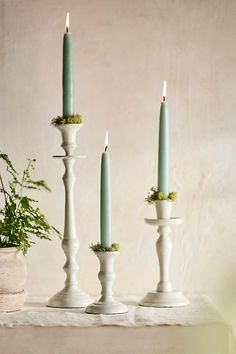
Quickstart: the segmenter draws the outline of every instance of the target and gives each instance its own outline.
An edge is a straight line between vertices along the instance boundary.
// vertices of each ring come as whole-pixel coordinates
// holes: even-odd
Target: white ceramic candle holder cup
[[[65,186],[65,213],[64,234],[62,242],[62,247],[66,256],[66,262],[63,268],[66,273],[66,279],[64,288],[59,292],[49,299],[48,304],[49,307],[69,308],[85,307],[93,300],[78,287],[77,274],[79,268],[76,259],[79,247],[79,241],[77,236],[75,219],[74,202],[74,189],[76,178],[74,174],[74,167],[76,156],[73,155],[74,151],[77,146],[76,140],[77,132],[81,129],[82,125],[80,124],[66,124],[64,125],[57,125],[56,128],[62,133],[62,147],[65,151],[65,156],[53,156],[62,159],[65,167],[65,173],[63,177],[63,181]]]
[[[73,154],[77,146],[77,134],[78,132],[82,127],[84,125],[80,124],[64,124],[62,125],[55,125],[56,128],[61,132],[62,138],[62,142],[61,146],[64,150],[67,156],[73,156]]]
[[[160,280],[155,291],[148,292],[148,294],[141,301],[140,305],[144,306],[153,307],[171,307],[184,306],[190,303],[188,300],[181,292],[177,291],[173,291],[171,283],[169,279],[169,268],[171,259],[172,247],[172,243],[171,239],[169,235],[171,231],[171,226],[181,224],[183,220],[182,218],[171,218],[172,202],[166,201],[157,201],[155,204],[156,207],[157,219],[145,219],[146,223],[150,225],[158,226],[159,237],[156,243],[156,247],[159,263],[160,276]]]
[[[105,252],[99,251],[101,252],[94,252],[98,258],[100,263],[100,270],[98,274],[99,279],[101,284],[101,297],[98,301],[91,304],[86,308],[85,312],[92,314],[107,314],[105,315],[119,314],[128,312],[127,306],[113,299],[112,290],[113,283],[115,279],[114,262],[119,253],[118,251],[114,252]]]
[[[164,200],[163,201],[159,200],[155,202],[156,213],[157,215],[157,219],[170,219],[171,217],[172,206],[172,202],[171,202]]]

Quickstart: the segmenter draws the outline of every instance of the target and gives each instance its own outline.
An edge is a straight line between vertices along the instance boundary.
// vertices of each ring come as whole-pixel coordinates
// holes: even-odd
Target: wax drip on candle
[[[104,148],[105,153],[106,152],[108,148],[108,131],[106,131],[105,141]]]
[[[69,31],[69,12],[67,12],[66,19],[65,30],[67,34]]]
[[[167,86],[166,81],[164,81],[163,86],[163,95],[162,93],[163,98],[163,102],[166,101],[166,96]]]

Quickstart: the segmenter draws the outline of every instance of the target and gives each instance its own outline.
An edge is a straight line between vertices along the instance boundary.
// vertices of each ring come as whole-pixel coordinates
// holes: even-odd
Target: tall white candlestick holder
[[[141,300],[140,304],[141,306],[156,307],[175,307],[188,305],[189,303],[188,299],[179,291],[173,291],[171,283],[169,279],[169,269],[171,257],[172,249],[172,243],[171,239],[169,235],[171,231],[171,226],[181,224],[184,219],[177,217],[171,217],[172,202],[164,201],[157,201],[156,204],[157,219],[145,219],[146,223],[153,226],[158,226],[159,237],[156,243],[157,257],[158,255],[160,274],[160,280],[155,291],[148,292],[146,296]]]
[[[75,219],[74,200],[74,189],[76,178],[74,174],[74,166],[76,158],[82,158],[85,156],[77,156],[73,155],[77,146],[76,139],[78,132],[82,126],[82,124],[66,124],[64,125],[56,125],[57,129],[61,132],[62,136],[62,145],[61,145],[65,152],[65,156],[52,156],[62,160],[65,167],[65,173],[63,177],[63,180],[65,188],[65,213],[64,234],[62,242],[62,247],[66,257],[66,262],[63,268],[66,274],[65,286],[62,290],[49,299],[47,306],[51,307],[68,308],[76,308],[85,307],[91,302],[91,298],[78,287],[77,274],[79,268],[76,259],[79,247],[79,241],[77,236]]]
[[[100,270],[98,274],[99,279],[101,284],[101,297],[98,301],[91,304],[86,308],[85,312],[93,314],[104,314],[108,315],[115,314],[119,314],[128,312],[127,306],[113,299],[112,290],[112,286],[115,279],[114,264],[115,259],[119,253],[118,251],[112,252],[105,252],[99,251],[101,252],[94,252],[98,258],[100,263]]]

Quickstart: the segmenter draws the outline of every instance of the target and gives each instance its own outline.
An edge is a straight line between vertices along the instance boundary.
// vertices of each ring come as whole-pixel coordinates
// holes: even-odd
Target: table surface
[[[23,310],[17,312],[7,313],[0,313],[0,326],[3,327],[58,327],[87,327],[110,326],[133,327],[160,326],[165,325],[194,326],[212,324],[224,324],[224,320],[212,303],[209,297],[203,295],[199,296],[190,296],[190,305],[176,308],[154,308],[138,306],[140,297],[134,296],[125,297],[118,299],[128,305],[129,312],[125,314],[115,315],[94,315],[84,313],[84,309],[64,309],[50,308],[46,307],[47,298],[29,298]]]

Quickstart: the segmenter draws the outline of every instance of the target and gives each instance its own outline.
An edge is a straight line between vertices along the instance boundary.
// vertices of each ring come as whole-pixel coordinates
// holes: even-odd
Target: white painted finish
[[[53,307],[85,307],[91,302],[91,298],[78,288],[77,273],[79,269],[76,258],[79,248],[79,242],[76,229],[74,201],[74,190],[76,178],[74,172],[75,157],[73,155],[75,149],[77,145],[76,141],[77,133],[82,126],[78,124],[68,124],[66,125],[57,126],[62,135],[62,146],[65,151],[66,155],[65,157],[61,157],[65,167],[65,173],[63,177],[63,180],[65,188],[65,213],[64,234],[62,242],[62,247],[66,256],[66,262],[63,268],[66,273],[65,287],[48,301],[48,306]]]
[[[148,292],[146,296],[141,300],[140,305],[143,306],[147,307],[168,308],[181,307],[189,304],[189,300],[180,292],[176,291],[167,292],[156,290],[157,291],[152,291]]]
[[[189,303],[188,299],[180,292],[173,291],[171,283],[169,277],[169,272],[172,250],[172,241],[169,235],[171,231],[170,225],[179,224],[182,222],[182,218],[171,218],[171,214],[172,202],[164,201],[156,201],[156,207],[157,219],[154,221],[152,218],[151,220],[145,219],[146,223],[150,225],[158,225],[158,229],[159,237],[156,243],[156,249],[158,257],[160,274],[160,280],[158,283],[156,291],[149,292],[141,301],[140,305],[144,306],[157,307],[175,307],[188,305]]]
[[[26,273],[25,257],[14,247],[7,248],[0,248],[0,312],[7,312],[20,310],[23,306],[25,301],[26,295],[25,291]]]
[[[114,263],[115,259],[119,254],[119,252],[94,252],[98,258],[100,263],[100,270],[98,274],[99,279],[101,284],[101,296],[98,301],[91,304],[86,308],[85,312],[93,314],[106,314],[108,315],[125,313],[128,312],[127,306],[113,299],[112,288],[114,280],[116,276],[114,270]]]
[[[62,125],[55,125],[56,128],[61,132],[62,136],[62,142],[61,147],[65,150],[66,156],[73,156],[75,150],[77,146],[77,141],[76,143],[77,135],[78,131],[82,128],[83,124],[66,124]]]
[[[183,222],[183,218],[179,217],[170,217],[172,218],[165,220],[167,219],[144,219],[147,224],[150,225],[166,226],[167,225],[171,226],[172,225],[178,225],[182,223]]]
[[[168,201],[162,200],[164,201],[159,200],[155,202],[156,213],[157,215],[157,219],[170,219],[171,215],[172,205],[173,203]]]
[[[156,248],[159,262],[160,274],[160,280],[157,287],[157,291],[169,292],[172,291],[172,287],[169,280],[169,269],[171,257],[172,249],[172,242],[169,236],[169,234],[171,231],[169,226],[159,226],[159,227],[158,231],[160,235],[156,243]]]
[[[171,257],[172,247],[172,243],[170,239],[169,234],[171,230],[169,226],[169,220],[171,216],[172,202],[166,201],[157,201],[155,203],[157,216],[157,220],[160,219],[165,219],[165,225],[159,225],[158,229],[159,237],[156,243],[156,248],[159,262],[160,276],[160,280],[157,287],[157,291],[168,292],[172,291],[172,287],[169,278],[169,269]]]

